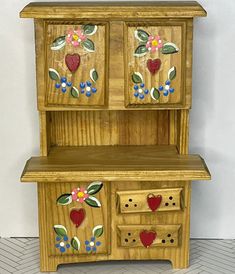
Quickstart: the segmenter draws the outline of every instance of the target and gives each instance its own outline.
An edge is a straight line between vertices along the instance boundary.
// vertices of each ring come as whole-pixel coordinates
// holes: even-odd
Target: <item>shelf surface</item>
[[[206,12],[198,2],[194,1],[141,1],[131,2],[127,1],[121,2],[89,2],[34,2],[27,5],[20,13],[20,17],[25,18],[40,18],[51,19],[55,18],[59,19],[94,18],[103,18],[101,19],[110,18],[114,19],[134,18],[136,19],[138,13],[138,18],[152,17],[157,18],[161,17],[190,18],[197,16],[206,16]]]
[[[210,173],[203,159],[198,155],[179,155],[175,146],[85,146],[83,147],[58,147],[52,148],[50,153],[47,157],[43,156],[30,158],[27,162],[21,178],[21,182],[61,182],[82,181],[95,180],[118,181],[176,181],[199,180],[210,180]]]

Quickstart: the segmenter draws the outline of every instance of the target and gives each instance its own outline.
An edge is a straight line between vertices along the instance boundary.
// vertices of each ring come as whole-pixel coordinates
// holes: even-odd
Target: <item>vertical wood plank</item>
[[[180,154],[188,154],[188,145],[189,127],[189,111],[187,110],[180,110],[179,112],[178,110],[177,119],[178,126],[177,133],[177,146]]]

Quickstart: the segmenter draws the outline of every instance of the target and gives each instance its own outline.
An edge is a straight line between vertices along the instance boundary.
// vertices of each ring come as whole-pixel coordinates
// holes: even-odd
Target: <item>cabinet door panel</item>
[[[155,23],[151,22],[139,23],[126,23],[126,50],[125,54],[126,58],[126,106],[152,106],[162,108],[169,108],[183,105],[184,103],[183,67],[184,45],[184,40],[183,36],[184,32],[184,23],[174,22],[162,22],[160,21]]]
[[[46,93],[47,105],[76,106],[102,106],[105,104],[106,72],[107,69],[106,64],[106,35],[107,33],[106,24],[69,22],[65,22],[60,24],[51,22],[47,27],[47,68],[48,72]]]
[[[108,209],[107,201],[108,193],[108,187],[106,183],[97,182],[89,183],[52,183],[48,184],[47,189],[46,205],[48,210],[47,214],[48,242],[48,248],[50,255],[59,255],[102,254],[107,254],[109,243],[109,228],[107,227]]]

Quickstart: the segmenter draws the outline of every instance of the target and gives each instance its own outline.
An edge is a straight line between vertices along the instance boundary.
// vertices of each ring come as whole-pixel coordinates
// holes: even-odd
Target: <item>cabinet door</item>
[[[106,76],[106,35],[107,33],[106,24],[93,23],[67,22],[50,22],[47,26],[47,62],[46,67],[48,74],[46,89],[46,95],[47,105],[70,106],[103,106],[105,102]]]
[[[126,71],[125,75],[126,79],[126,106],[141,106],[165,108],[178,107],[183,106],[184,100],[183,70],[184,42],[183,33],[184,35],[185,26],[183,22],[167,21],[160,21],[156,22],[152,21],[141,23],[126,23],[125,45]]]
[[[104,254],[108,254],[109,238],[109,229],[107,225],[108,211],[107,199],[108,195],[108,187],[106,183],[99,182],[83,183],[51,183],[47,185],[46,202],[47,214],[48,244],[48,248],[50,255],[85,255]]]

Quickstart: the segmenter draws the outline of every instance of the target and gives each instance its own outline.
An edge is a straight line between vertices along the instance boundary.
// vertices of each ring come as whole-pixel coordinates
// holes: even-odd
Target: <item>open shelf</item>
[[[92,146],[70,147],[56,147],[52,148],[48,156],[33,157],[28,160],[21,178],[21,182],[63,182],[95,180],[118,181],[174,181],[201,180],[210,180],[210,174],[204,161],[199,155],[179,155],[175,146],[167,145],[165,146]]]

